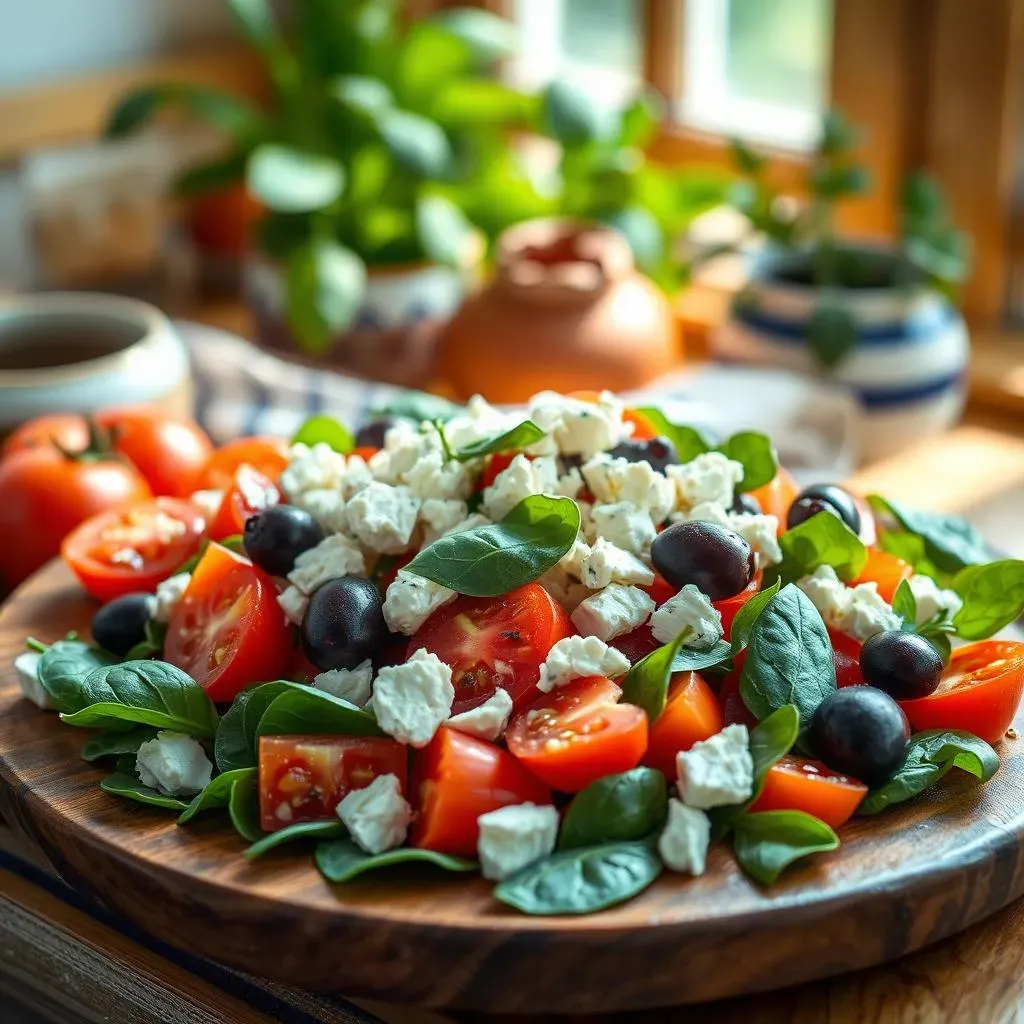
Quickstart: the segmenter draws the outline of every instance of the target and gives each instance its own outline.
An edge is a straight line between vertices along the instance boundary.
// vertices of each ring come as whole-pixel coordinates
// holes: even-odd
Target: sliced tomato
[[[720,612],[722,619],[722,625],[725,639],[730,639],[733,622],[742,607],[759,592],[762,579],[762,573],[756,573],[754,578],[744,590],[733,596],[720,601],[713,602],[713,606]]]
[[[427,747],[415,753],[410,798],[417,812],[410,834],[411,845],[455,856],[476,857],[480,815],[507,805],[528,802],[546,806],[552,802],[551,791],[517,762],[511,754],[492,743],[442,727]]]
[[[408,656],[421,648],[427,649],[452,668],[455,697],[452,713],[457,714],[482,704],[499,688],[506,690],[518,707],[533,697],[543,661],[554,644],[575,632],[566,612],[538,583],[532,583],[498,597],[488,598],[462,597],[433,614],[409,641]]]
[[[877,584],[879,595],[890,605],[901,582],[910,578],[913,573],[913,568],[911,564],[887,552],[879,550],[869,550],[868,559],[859,576],[852,582],[851,586],[872,582]]]
[[[281,494],[273,481],[249,464],[244,463],[236,469],[207,533],[211,540],[221,540],[227,537],[242,534],[247,520],[257,513],[280,503]]]
[[[80,525],[65,538],[61,548],[64,559],[92,595],[105,602],[131,592],[155,590],[157,584],[168,577],[199,550],[206,525],[204,518],[191,503],[172,498],[159,498],[153,501],[140,502],[96,515]]]
[[[332,736],[263,736],[259,742],[259,791],[261,824],[264,831],[272,832],[302,821],[336,820],[336,807],[348,792],[364,788],[379,776],[392,774],[398,778],[401,789],[406,791],[407,749],[394,739]]]
[[[734,659],[734,668],[722,678],[718,696],[724,719],[727,724],[742,724],[751,729],[758,725],[758,720],[747,707],[741,696],[739,683],[747,653],[745,649],[737,653]]]
[[[679,592],[679,589],[668,583],[660,573],[655,572],[655,576],[654,581],[650,584],[642,587],[655,602],[656,606],[660,607]]]
[[[927,697],[900,703],[915,731],[937,729],[956,729],[969,731],[992,744],[1002,739],[1013,722],[1024,693],[1024,642],[989,640],[971,644],[955,650],[936,691]]]
[[[647,748],[648,724],[645,712],[634,705],[619,703],[623,691],[615,683],[605,677],[589,677],[573,681],[549,694],[544,695],[515,715],[506,733],[507,747],[533,774],[560,792],[578,792],[600,777],[629,770],[639,764]]]
[[[660,716],[650,725],[647,750],[643,758],[643,763],[659,770],[671,780],[676,778],[676,755],[681,751],[689,750],[694,744],[720,732],[726,726],[722,710],[713,691],[696,672],[675,673],[671,681],[667,703]]]
[[[799,488],[794,478],[785,468],[779,467],[776,476],[768,483],[749,492],[758,502],[764,514],[773,515],[779,519],[779,526],[780,532],[785,530],[787,514],[790,506],[799,493]]]
[[[838,687],[843,688],[848,686],[863,685],[865,681],[860,668],[860,660],[862,645],[857,639],[829,627],[828,632],[832,645],[834,662]]]
[[[227,443],[216,449],[203,470],[198,489],[228,490],[236,471],[243,464],[248,464],[275,483],[289,463],[288,444],[284,439],[270,436],[241,438]]]
[[[216,702],[228,702],[247,685],[282,677],[287,672],[293,656],[292,632],[276,599],[277,592],[272,580],[247,559],[211,542],[198,564],[187,588],[172,614],[165,643],[165,659],[190,675]]]
[[[766,776],[762,793],[751,807],[752,811],[798,810],[810,814],[834,828],[838,828],[850,819],[868,790],[867,786],[853,778],[833,771],[820,762],[788,755],[771,767]]]

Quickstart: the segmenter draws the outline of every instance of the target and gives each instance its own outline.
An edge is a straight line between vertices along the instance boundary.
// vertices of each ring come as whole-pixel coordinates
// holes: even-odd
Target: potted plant
[[[734,160],[742,176],[730,198],[765,244],[752,254],[749,281],[734,300],[729,319],[716,337],[717,353],[726,359],[765,363],[826,376],[849,387],[863,405],[862,456],[872,458],[890,453],[923,435],[948,427],[961,413],[969,345],[966,327],[954,304],[955,291],[969,270],[969,239],[951,224],[939,187],[921,171],[909,175],[901,185],[899,239],[885,246],[838,237],[835,226],[836,202],[869,189],[868,173],[852,156],[857,134],[841,115],[834,112],[824,118],[820,140],[807,168],[807,203],[786,202],[770,184],[766,159],[739,141],[733,144]]]

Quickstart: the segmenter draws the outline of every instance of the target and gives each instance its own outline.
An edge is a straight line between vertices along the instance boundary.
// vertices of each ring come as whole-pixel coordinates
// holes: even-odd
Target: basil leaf
[[[952,649],[951,641],[948,633],[943,630],[937,629],[929,629],[925,628],[919,631],[919,635],[928,640],[937,651],[942,659],[944,664],[948,665],[951,659]]]
[[[832,828],[820,820],[800,811],[785,810],[750,813],[743,816],[734,824],[734,852],[740,867],[752,878],[765,886],[774,883],[785,868],[799,859],[814,853],[831,851],[839,848],[840,840]]]
[[[983,782],[988,781],[999,768],[999,758],[994,749],[985,741],[970,733],[957,730],[931,730],[914,735],[911,739],[905,762],[892,778],[866,796],[858,808],[858,814],[875,814],[893,805],[913,798],[937,782],[952,768],[959,768],[975,776]]]
[[[214,758],[219,771],[223,773],[255,766],[257,762],[256,753],[252,750],[244,728],[244,717],[246,705],[253,690],[243,690],[237,695],[229,708],[220,719],[214,743]]]
[[[623,701],[642,708],[647,715],[649,724],[653,724],[660,715],[665,706],[675,659],[683,643],[694,632],[688,626],[673,641],[658,648],[631,667],[621,684]]]
[[[62,640],[54,643],[43,652],[37,666],[38,679],[57,711],[63,713],[72,713],[80,710],[93,702],[82,688],[85,680],[94,669],[116,664],[118,660],[115,656],[77,640]]]
[[[102,666],[93,670],[81,684],[80,695],[87,705],[72,714],[61,714],[62,720],[71,725],[89,727],[115,727],[124,721],[170,730],[201,739],[214,739],[219,719],[216,709],[202,688],[178,668],[164,662],[136,661]]]
[[[786,531],[778,538],[783,554],[783,562],[770,570],[785,582],[791,582],[811,573],[822,565],[830,565],[841,579],[849,581],[859,576],[866,563],[868,555],[867,548],[856,534],[837,517],[828,512],[820,512],[792,529]]]
[[[411,390],[400,394],[373,409],[370,416],[389,416],[411,420],[419,423],[438,420],[445,422],[464,412],[465,408],[446,399],[428,393]]]
[[[226,807],[229,805],[234,784],[240,780],[257,778],[257,767],[248,767],[225,772],[215,777],[200,793],[195,796],[177,820],[177,825],[185,825],[203,811]]]
[[[715,444],[696,428],[672,424],[661,409],[653,407],[645,407],[635,410],[651,422],[658,433],[671,441],[678,455],[680,464],[688,463],[700,455],[713,450]]]
[[[304,444],[311,447],[319,443],[327,444],[333,450],[342,454],[349,454],[355,447],[355,437],[340,421],[329,415],[319,414],[308,418],[293,437],[292,444]]]
[[[372,714],[328,693],[300,684],[289,683],[267,708],[259,722],[256,732],[257,737],[279,735],[310,735],[384,736]]]
[[[692,671],[698,671],[723,664],[732,654],[731,644],[724,640],[719,640],[710,648],[703,651],[682,647],[676,652],[671,665],[671,672]]]
[[[104,732],[88,741],[83,748],[81,756],[85,760],[90,762],[109,756],[135,754],[143,743],[155,738],[158,730],[149,726],[138,726],[127,731]]]
[[[423,550],[406,566],[405,570],[466,595],[480,597],[499,596],[535,580],[551,569],[572,546],[579,532],[581,511],[571,498],[532,494],[520,502],[500,522],[440,538]]]
[[[960,637],[967,640],[987,639],[1024,614],[1024,560],[1006,559],[962,569],[953,580],[952,586],[962,599],[963,605],[953,619],[953,626]]]
[[[893,598],[892,607],[895,613],[899,615],[903,620],[905,630],[916,631],[917,603],[908,581],[904,578],[899,584]]]
[[[256,771],[244,775],[240,775],[233,782],[228,800],[228,807],[230,818],[237,832],[250,843],[254,843],[263,838],[266,833],[262,830],[258,792],[258,779]]]
[[[718,449],[729,458],[739,462],[744,468],[744,476],[735,489],[740,492],[748,492],[769,483],[775,478],[779,466],[777,452],[768,435],[753,431],[743,431],[733,435]]]
[[[459,461],[466,461],[476,458],[503,452],[520,451],[541,440],[546,436],[545,432],[536,424],[530,420],[525,420],[516,426],[495,437],[471,443],[453,452],[453,458]]]
[[[653,768],[639,767],[623,773],[602,778],[590,784],[574,797],[563,819],[559,840],[559,849],[572,849],[616,841],[640,840],[661,830],[667,817],[668,801],[667,783],[663,774]]]
[[[258,732],[259,723],[270,704],[290,687],[298,684],[279,680],[262,684],[248,691],[249,695],[242,708],[242,726],[252,764],[257,764],[259,751]]]
[[[802,722],[809,723],[818,706],[837,686],[831,642],[820,614],[807,596],[794,585],[789,584],[769,602],[750,628],[748,652],[740,679],[740,693],[749,710],[760,720],[787,704],[796,704]]]
[[[115,774],[101,781],[100,788],[113,795],[124,797],[141,803],[166,809],[182,810],[187,806],[186,802],[176,797],[168,796],[155,789],[143,785],[138,777],[125,771],[117,771]]]
[[[776,579],[772,585],[766,589],[761,591],[741,606],[734,619],[731,629],[730,641],[733,656],[748,646],[750,633],[754,623],[765,608],[779,592],[782,580]]]
[[[617,842],[581,849],[564,850],[525,868],[499,883],[493,891],[496,899],[525,913],[537,915],[578,915],[603,910],[632,898],[651,885],[663,871],[662,862],[651,845],[645,842]]]
[[[345,882],[364,872],[406,863],[429,864],[452,872],[472,872],[479,868],[475,862],[425,849],[409,847],[395,849],[376,855],[367,854],[348,839],[319,843],[315,855],[316,865],[327,880],[336,883]]]
[[[966,566],[986,562],[990,558],[989,550],[984,540],[975,528],[963,518],[913,510],[877,495],[869,495],[868,500],[874,509],[893,518],[906,531],[922,539],[927,558],[939,569],[945,572],[956,572]]]
[[[253,860],[278,847],[302,839],[333,839],[345,836],[345,828],[339,820],[332,821],[310,821],[296,822],[281,829],[267,834],[244,851],[244,857],[248,860]]]

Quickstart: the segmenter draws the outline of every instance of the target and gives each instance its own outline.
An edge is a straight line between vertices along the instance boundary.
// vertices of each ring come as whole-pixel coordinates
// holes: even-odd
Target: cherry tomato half
[[[205,520],[191,503],[167,497],[148,502],[135,503],[97,515],[87,520],[66,537],[61,549],[64,559],[90,593],[105,602],[130,592],[155,590],[157,584],[172,574],[199,550],[205,529]]]
[[[689,750],[694,744],[720,732],[725,726],[722,710],[714,693],[696,672],[686,672],[673,675],[665,708],[654,723],[650,724],[647,750],[643,758],[643,763],[659,770],[670,779],[676,778],[676,755],[681,751]]]
[[[868,790],[867,786],[850,777],[834,772],[821,763],[792,756],[786,756],[770,768],[766,776],[762,793],[752,806],[751,811],[798,810],[810,814],[834,828],[838,828],[850,819]]]
[[[872,582],[877,583],[879,595],[888,603],[892,603],[897,589],[902,581],[910,578],[913,573],[913,568],[911,564],[887,552],[879,550],[870,550],[866,564],[858,577],[852,582],[851,586]]]
[[[280,493],[273,481],[248,464],[244,463],[237,468],[218,509],[209,527],[208,534],[211,540],[221,540],[229,536],[242,534],[248,518],[265,509],[278,504],[281,499]]]
[[[242,438],[226,443],[215,450],[203,470],[197,489],[226,490],[230,485],[236,471],[241,464],[247,463],[275,483],[289,462],[287,441],[276,437],[265,436]]]
[[[1024,642],[989,640],[971,644],[954,651],[937,690],[927,697],[900,703],[915,731],[935,729],[960,729],[973,733],[990,743],[999,742],[1012,724],[1024,693]]]
[[[619,703],[622,690],[608,678],[594,676],[575,680],[549,694],[544,695],[513,717],[506,734],[508,748],[533,774],[560,792],[578,792],[597,779],[637,767],[647,747],[648,733],[647,715],[637,706]]]
[[[838,688],[865,684],[860,665],[860,659],[862,644],[854,638],[837,630],[828,627],[828,634],[832,644],[837,683]]]
[[[271,579],[248,560],[212,542],[203,555],[184,594],[172,614],[165,643],[165,659],[187,673],[206,690],[211,699],[218,702],[229,702],[242,689],[250,684],[282,677],[291,663],[293,647],[291,631],[276,598],[276,589]]]
[[[410,837],[411,845],[457,856],[476,857],[480,815],[507,805],[528,802],[546,806],[552,802],[551,791],[517,762],[511,754],[492,743],[441,727],[427,747],[415,753],[410,799],[418,812],[413,824]]]
[[[744,590],[733,596],[713,603],[713,606],[721,613],[724,638],[728,641],[731,637],[731,632],[734,620],[742,607],[759,592],[762,580],[762,574],[757,572],[750,583]]]
[[[409,641],[408,656],[420,648],[430,651],[452,668],[456,698],[451,713],[457,714],[482,704],[499,688],[506,689],[517,706],[533,698],[543,661],[553,645],[574,632],[567,614],[538,583],[531,583],[498,597],[488,598],[462,597],[433,614]]]

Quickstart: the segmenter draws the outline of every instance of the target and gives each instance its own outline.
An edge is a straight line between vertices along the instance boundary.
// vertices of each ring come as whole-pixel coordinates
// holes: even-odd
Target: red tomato
[[[891,605],[897,589],[902,581],[910,578],[913,573],[913,568],[911,564],[887,552],[879,550],[870,550],[867,561],[861,573],[850,585],[855,586],[863,583],[874,582],[878,585],[878,594]]]
[[[968,731],[991,743],[999,742],[1010,727],[1024,695],[1024,642],[989,640],[971,644],[955,650],[937,690],[930,696],[900,703],[915,731],[935,729],[956,729]]]
[[[406,787],[407,751],[403,745],[393,739],[331,736],[263,736],[259,742],[259,792],[262,829],[269,833],[300,821],[336,820],[336,806],[349,791],[365,788],[378,776],[392,774],[396,776],[404,793]]]
[[[293,650],[291,630],[276,599],[276,590],[271,579],[248,560],[212,542],[202,557],[184,594],[172,614],[165,644],[165,659],[183,670],[205,689],[212,700],[227,703],[242,689],[253,683],[280,678],[288,670]]]
[[[658,608],[679,592],[679,588],[677,588],[668,583],[659,573],[655,572],[655,577],[653,583],[642,587],[655,602]]]
[[[661,714],[649,728],[648,746],[642,762],[659,770],[671,780],[676,777],[676,756],[678,752],[688,750],[696,743],[720,732],[725,726],[722,710],[714,693],[696,672],[683,672],[673,676],[666,705]]]
[[[519,452],[502,452],[490,455],[477,484],[477,489],[481,491],[493,484],[498,475],[508,467]],[[526,458],[532,458],[528,454]]]
[[[753,597],[757,594],[760,588],[762,577],[762,573],[757,573],[749,585],[741,592],[729,598],[719,601],[713,602],[713,606],[719,611],[722,617],[722,625],[725,639],[730,639],[732,626],[735,619],[741,608]]]
[[[491,743],[442,727],[427,747],[415,753],[410,798],[418,812],[411,829],[411,845],[457,856],[476,858],[479,831],[477,822],[480,815],[507,805],[528,802],[546,806],[552,802],[552,795],[549,789],[525,770],[508,752]]]
[[[650,624],[644,624],[630,632],[616,637],[609,641],[609,645],[617,649],[634,665],[643,658],[663,645],[654,637]]]
[[[849,820],[868,791],[868,787],[855,779],[832,771],[820,762],[787,756],[771,767],[766,776],[762,793],[752,806],[751,811],[798,810],[810,814],[834,828],[838,828]]]
[[[543,661],[553,645],[574,632],[567,614],[539,584],[532,583],[498,597],[490,598],[461,597],[432,615],[409,642],[408,656],[421,647],[430,651],[452,668],[456,696],[452,713],[457,714],[482,704],[499,688],[506,689],[517,706],[533,697]]]
[[[861,643],[848,635],[829,628],[828,632],[833,648],[833,655],[838,687],[843,688],[848,686],[863,685],[864,681],[860,667]]]
[[[137,503],[94,516],[68,535],[62,546],[62,556],[88,591],[104,602],[131,592],[155,590],[157,584],[171,575],[186,561],[199,551],[204,536],[205,519],[190,503],[170,498],[159,498],[153,501]]]
[[[89,443],[89,434],[87,422],[82,416],[70,414],[53,414],[33,419],[23,424],[8,436],[0,449],[0,459],[20,450],[42,446],[52,447],[54,442],[66,451],[77,452],[86,448]]]
[[[635,441],[652,440],[658,436],[657,428],[644,414],[634,409],[626,408],[623,412],[623,421],[632,424],[634,428],[630,438]]]
[[[226,490],[230,485],[236,471],[241,464],[247,463],[275,483],[288,464],[288,443],[280,438],[265,436],[241,438],[218,447],[207,462],[201,475],[197,489]]]
[[[367,461],[380,450],[378,448],[370,446],[355,447],[350,454],[352,455],[361,457],[365,461]]]
[[[784,531],[786,527],[786,517],[790,506],[800,491],[794,478],[786,469],[779,467],[775,478],[767,484],[755,489],[750,493],[758,502],[764,514],[773,515],[779,518],[780,532]]]
[[[734,669],[723,677],[718,696],[724,719],[727,724],[742,724],[751,729],[758,725],[758,720],[748,708],[743,700],[740,692],[739,683],[747,653],[746,649],[739,651],[734,660]]]
[[[648,731],[647,717],[643,710],[631,704],[620,704],[621,688],[605,677],[589,677],[576,680],[540,698],[513,717],[506,734],[508,748],[534,775],[561,792],[577,792],[599,778],[637,767],[647,747]]]
[[[218,510],[208,530],[209,537],[214,540],[221,540],[230,536],[242,534],[247,520],[253,515],[280,502],[281,495],[274,483],[268,478],[248,464],[243,464],[237,468],[230,484],[225,493]]]

